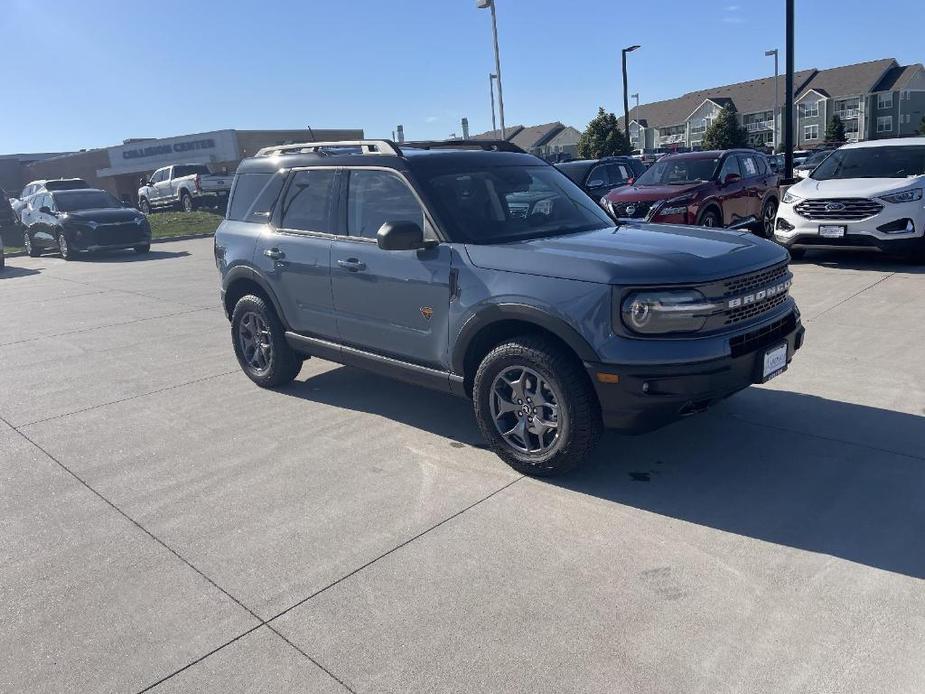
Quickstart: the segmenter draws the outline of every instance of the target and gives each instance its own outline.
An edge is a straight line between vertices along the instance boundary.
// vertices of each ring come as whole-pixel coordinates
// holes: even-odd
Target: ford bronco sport
[[[472,398],[478,426],[493,450],[515,469],[533,475],[553,474],[572,468],[590,453],[604,426],[632,432],[647,431],[699,411],[750,385],[781,374],[804,338],[799,312],[789,293],[791,277],[786,249],[745,232],[630,222],[617,224],[562,172],[507,142],[394,143],[383,139],[351,142],[294,144],[267,148],[238,166],[226,218],[215,234],[215,253],[234,350],[244,372],[261,387],[275,387],[292,381],[311,355]]]

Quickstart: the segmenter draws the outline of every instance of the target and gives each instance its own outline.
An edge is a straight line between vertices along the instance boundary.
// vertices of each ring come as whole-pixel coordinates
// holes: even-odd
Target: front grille
[[[796,317],[792,312],[786,316],[745,334],[736,336],[730,339],[731,356],[734,358],[748,354],[773,344],[781,339],[796,327]]]
[[[626,203],[612,203],[614,215],[619,218],[642,218],[646,217],[652,205],[652,202],[630,202]]]
[[[99,246],[126,244],[144,239],[144,232],[142,226],[133,223],[101,225],[91,232],[92,243]]]
[[[770,268],[725,280],[721,285],[722,301],[728,306],[721,316],[722,320],[715,323],[716,327],[726,327],[754,319],[783,305],[789,298],[789,283],[792,277],[785,262]]]
[[[793,209],[802,217],[812,220],[861,220],[874,216],[882,211],[883,205],[876,201],[863,198],[829,198],[825,199],[802,200]]]
[[[730,310],[726,314],[725,324],[730,325],[744,321],[759,316],[780,306],[786,302],[788,298],[788,293],[774,295],[775,296],[760,303],[756,303]]]
[[[753,273],[732,278],[724,282],[727,297],[743,293],[771,284],[775,284],[780,280],[785,279],[788,274],[787,263],[785,262],[771,268]]]

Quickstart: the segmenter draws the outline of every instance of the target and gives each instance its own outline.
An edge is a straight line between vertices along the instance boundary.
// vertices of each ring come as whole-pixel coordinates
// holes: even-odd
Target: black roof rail
[[[455,140],[431,141],[412,141],[400,143],[402,147],[428,150],[435,149],[481,149],[487,151],[497,151],[519,153],[527,154],[524,150],[518,146],[510,142],[503,140],[475,140],[453,139]]]

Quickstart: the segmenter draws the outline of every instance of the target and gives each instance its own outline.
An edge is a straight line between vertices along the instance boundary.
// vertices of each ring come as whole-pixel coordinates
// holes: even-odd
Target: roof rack
[[[402,143],[402,147],[407,147],[419,149],[481,149],[487,151],[498,151],[520,153],[527,154],[522,148],[506,140],[487,140],[455,139],[454,140],[406,142]]]
[[[259,150],[255,156],[261,157],[291,154],[316,153],[322,155],[327,154],[326,149],[352,148],[359,148],[362,154],[401,156],[401,151],[393,141],[384,140],[360,140],[317,142],[292,143],[265,147]]]

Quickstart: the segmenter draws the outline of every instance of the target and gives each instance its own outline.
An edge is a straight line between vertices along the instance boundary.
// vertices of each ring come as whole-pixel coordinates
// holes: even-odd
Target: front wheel
[[[139,209],[143,214],[147,216],[151,213],[151,207],[149,202],[146,198],[142,197],[139,201]]]
[[[58,236],[58,245],[60,254],[63,259],[67,261],[73,260],[76,254],[70,246],[64,233],[60,233]]]
[[[476,373],[473,390],[474,409],[478,425],[485,439],[499,457],[519,472],[535,476],[547,476],[567,472],[587,458],[601,434],[602,422],[598,401],[586,374],[574,357],[545,337],[523,336],[498,345],[484,358]]]
[[[788,250],[791,260],[799,260],[805,257],[806,252],[806,248],[790,248]]]
[[[259,386],[269,388],[283,385],[291,381],[298,375],[302,365],[302,357],[291,349],[285,339],[285,331],[273,308],[261,297],[254,295],[246,295],[237,302],[232,313],[231,329],[234,350],[240,366],[247,376]]]
[[[40,256],[41,250],[33,245],[31,237],[29,233],[25,231],[24,236],[24,247],[28,255],[33,258]]]
[[[717,212],[712,209],[708,209],[701,217],[699,223],[700,226],[709,227],[721,227],[721,220]]]

